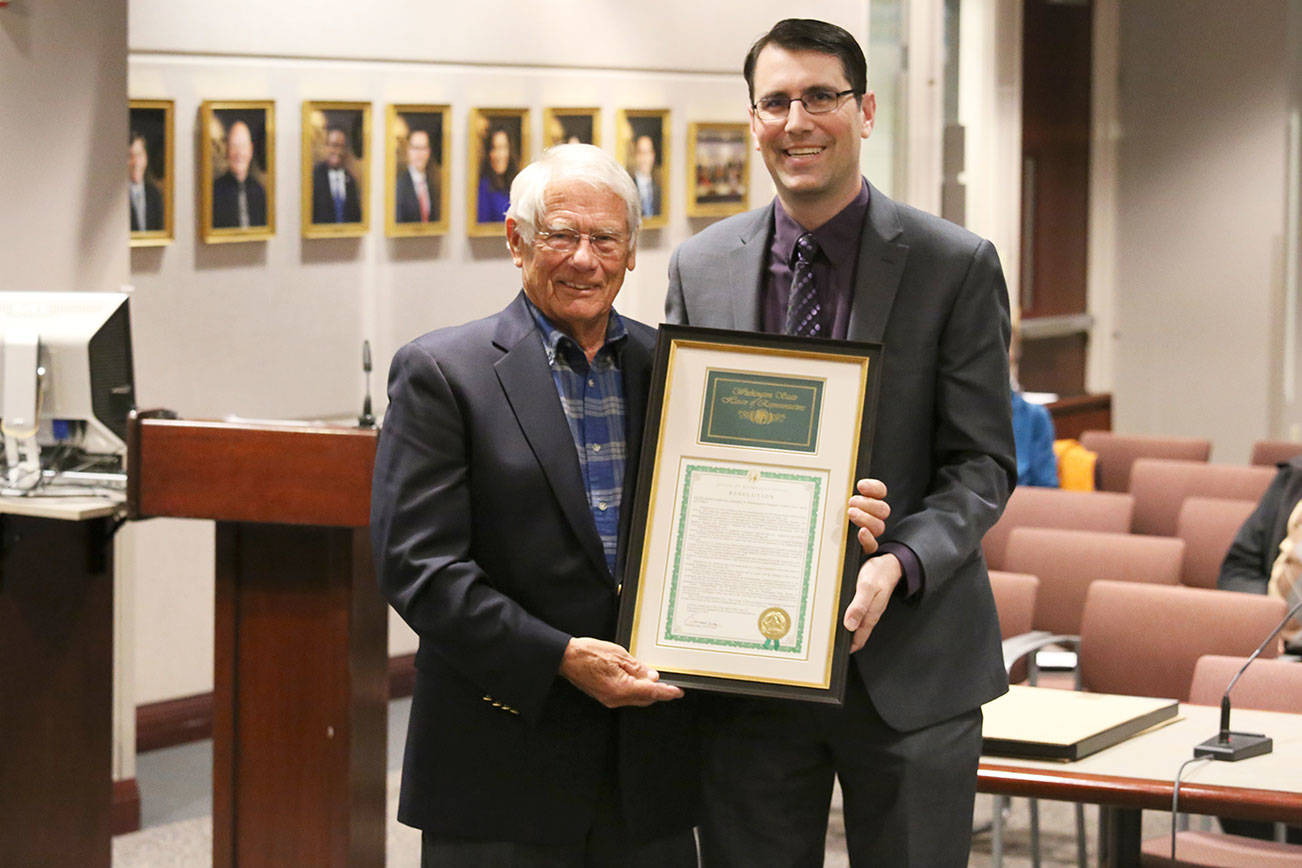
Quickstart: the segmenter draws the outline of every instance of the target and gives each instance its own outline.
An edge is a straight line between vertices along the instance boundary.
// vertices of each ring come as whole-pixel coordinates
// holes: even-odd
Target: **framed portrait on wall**
[[[370,103],[306,101],[302,105],[301,210],[302,235],[307,238],[347,237],[364,235],[369,225],[369,177]]]
[[[274,101],[210,101],[202,102],[200,110],[200,222],[202,239],[209,243],[239,242],[268,239],[275,233]]]
[[[669,211],[666,183],[669,177],[669,158],[668,147],[670,139],[669,114],[668,109],[642,110],[625,109],[619,112],[617,124],[618,134],[618,157],[635,180],[642,205],[642,227],[657,228],[667,224]]]
[[[174,239],[173,193],[174,189],[173,100],[131,100],[129,108],[129,135],[128,168],[130,242],[132,247],[167,245]]]
[[[688,144],[688,194],[687,213],[689,217],[716,217],[741,213],[749,208],[749,187],[751,139],[748,125],[744,123],[693,123],[689,125]]]
[[[412,237],[442,235],[448,230],[451,140],[450,105],[391,104],[387,107],[385,144],[386,160],[386,236],[391,237]]]
[[[549,148],[556,144],[574,142],[601,146],[600,108],[545,108],[543,116],[543,147]]]
[[[529,109],[475,108],[470,111],[468,146],[468,185],[467,208],[468,235],[473,236],[501,236],[505,234],[504,219],[509,202],[510,186],[516,174],[529,159]]]

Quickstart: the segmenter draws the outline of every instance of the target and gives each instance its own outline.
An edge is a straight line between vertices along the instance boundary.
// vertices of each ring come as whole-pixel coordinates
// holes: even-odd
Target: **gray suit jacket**
[[[913,598],[894,597],[855,663],[878,713],[893,728],[905,731],[927,726],[974,708],[1006,691],[998,624],[980,543],[985,531],[996,521],[1017,479],[1011,427],[1007,354],[1010,328],[1006,287],[993,245],[960,227],[896,202],[872,188],[857,264],[848,339],[883,343],[882,385],[878,405],[871,474],[887,483],[892,512],[882,539],[903,542],[918,556],[924,573],[924,590]],[[679,247],[671,258],[665,316],[669,322],[753,331],[761,329],[760,295],[773,223],[773,204],[712,225]]]

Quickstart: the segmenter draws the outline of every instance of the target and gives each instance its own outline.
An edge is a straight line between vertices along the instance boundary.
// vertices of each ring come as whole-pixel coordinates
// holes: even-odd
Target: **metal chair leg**
[[[1087,850],[1085,832],[1084,804],[1078,802],[1075,806],[1076,822],[1076,833],[1077,855],[1078,864],[1079,868],[1087,868]]]
[[[1041,860],[1040,835],[1038,803],[1037,799],[1032,798],[1028,800],[1030,819],[1030,843],[1032,868],[1040,868]]]
[[[1003,833],[1006,813],[1010,804],[1010,797],[999,795],[993,798],[991,828],[991,862],[992,868],[1002,868],[1003,846]]]

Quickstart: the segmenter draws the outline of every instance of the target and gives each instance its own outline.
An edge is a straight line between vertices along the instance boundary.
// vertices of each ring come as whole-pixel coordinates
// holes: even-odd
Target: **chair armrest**
[[[1032,685],[1036,684],[1038,671],[1035,664],[1035,653],[1050,645],[1067,645],[1079,649],[1080,637],[1076,635],[1054,634],[1047,631],[1031,631],[1003,640],[1002,645],[1004,663],[1006,671],[1010,671],[1016,662],[1024,657],[1028,657],[1028,682]],[[1079,669],[1076,669],[1076,689],[1080,689],[1079,678]]]

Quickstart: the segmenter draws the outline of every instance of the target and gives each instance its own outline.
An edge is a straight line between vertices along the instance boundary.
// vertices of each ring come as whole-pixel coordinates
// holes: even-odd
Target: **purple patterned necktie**
[[[788,335],[822,337],[821,308],[814,280],[813,262],[819,251],[819,245],[811,233],[805,233],[798,238],[795,247],[795,263],[784,332]]]

